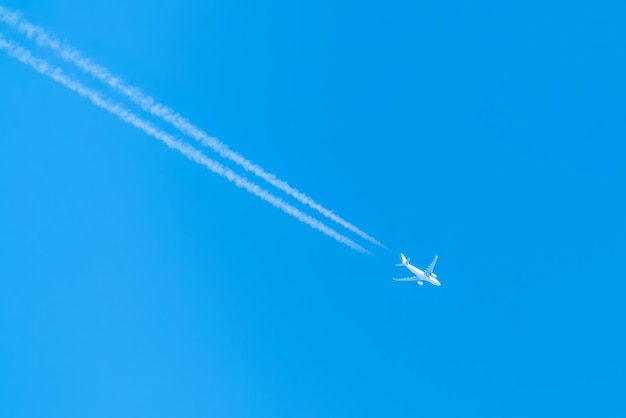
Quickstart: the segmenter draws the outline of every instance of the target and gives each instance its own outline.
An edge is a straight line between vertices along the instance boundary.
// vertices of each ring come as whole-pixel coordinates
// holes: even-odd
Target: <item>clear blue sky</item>
[[[625,7],[619,2],[558,2],[351,1],[325,0],[298,2],[92,0],[88,2],[3,0],[2,5],[23,11],[27,19],[57,34],[114,72],[176,110],[247,157],[274,172],[423,268],[437,252],[440,288],[390,281],[408,272],[394,266],[398,253],[379,250],[370,258],[342,246],[202,168],[3,53],[0,62],[0,417],[433,417],[626,416],[624,235],[626,51]],[[47,58],[55,58],[2,23],[0,33]],[[68,64],[53,61],[103,93],[112,93]]]

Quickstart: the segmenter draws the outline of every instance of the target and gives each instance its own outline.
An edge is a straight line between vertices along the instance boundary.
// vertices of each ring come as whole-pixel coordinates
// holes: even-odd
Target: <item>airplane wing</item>
[[[424,272],[424,274],[428,277],[430,277],[431,276],[438,258],[438,254],[437,256],[436,254],[433,260]]]
[[[417,276],[411,276],[413,277],[399,278],[393,278],[394,281],[415,281],[417,280]]]

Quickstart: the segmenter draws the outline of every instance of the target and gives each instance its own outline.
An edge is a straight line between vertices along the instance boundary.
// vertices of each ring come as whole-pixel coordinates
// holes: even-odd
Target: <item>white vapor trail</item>
[[[139,88],[131,86],[102,66],[83,56],[80,51],[47,32],[41,27],[33,24],[25,20],[20,13],[14,12],[0,6],[0,19],[12,26],[42,47],[47,47],[54,51],[61,58],[73,64],[127,97],[146,111],[165,120],[183,133],[193,138],[225,158],[234,162],[302,203],[317,211],[327,218],[335,222],[364,239],[383,248],[387,247],[355,226],[321,205],[308,196],[249,160],[227,146],[216,138],[209,135],[175,111],[158,102],[152,97],[142,92]]]
[[[12,42],[8,41],[0,33],[0,49],[5,49],[8,55],[30,66],[38,72],[52,79],[83,97],[87,98],[95,105],[116,116],[123,121],[141,130],[148,135],[160,140],[170,148],[177,150],[191,160],[204,166],[208,169],[283,211],[300,221],[355,250],[367,254],[372,254],[367,250],[348,238],[268,192],[259,186],[245,179],[219,163],[209,158],[192,146],[154,127],[148,122],[138,117],[121,106],[103,98],[99,94],[64,74],[60,68],[52,66],[46,61],[34,57],[30,51]]]

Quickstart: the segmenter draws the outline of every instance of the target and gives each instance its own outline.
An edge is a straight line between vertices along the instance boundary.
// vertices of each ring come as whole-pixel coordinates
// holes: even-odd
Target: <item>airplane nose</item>
[[[435,284],[437,286],[441,286],[441,283],[436,279],[431,279],[433,280],[433,284]]]

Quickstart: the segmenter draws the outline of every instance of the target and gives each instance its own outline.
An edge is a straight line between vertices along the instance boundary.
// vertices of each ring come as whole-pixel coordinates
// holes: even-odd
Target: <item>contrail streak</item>
[[[41,46],[50,48],[61,58],[73,64],[127,97],[146,111],[165,120],[183,133],[193,138],[214,151],[224,158],[232,161],[304,204],[308,206],[364,239],[383,248],[387,247],[355,226],[321,205],[308,196],[244,157],[217,139],[204,132],[178,113],[158,102],[152,97],[143,93],[139,88],[128,85],[121,79],[115,76],[107,69],[84,57],[80,51],[61,41],[55,36],[47,32],[41,27],[33,24],[25,20],[20,13],[13,12],[0,5],[0,19],[12,26],[30,39],[35,41]]]
[[[32,53],[26,49],[8,41],[0,34],[0,49],[6,50],[8,55],[30,66],[38,72],[51,78],[55,81],[89,100],[95,105],[116,116],[123,121],[141,130],[148,135],[160,140],[170,148],[177,150],[191,160],[204,166],[213,172],[280,209],[300,221],[355,250],[369,255],[370,252],[356,243],[320,222],[309,216],[258,186],[233,172],[219,163],[207,157],[203,153],[192,146],[154,127],[148,122],[138,117],[124,108],[100,97],[98,93],[85,87],[77,81],[65,75],[60,68],[50,65],[47,61],[33,57]]]

